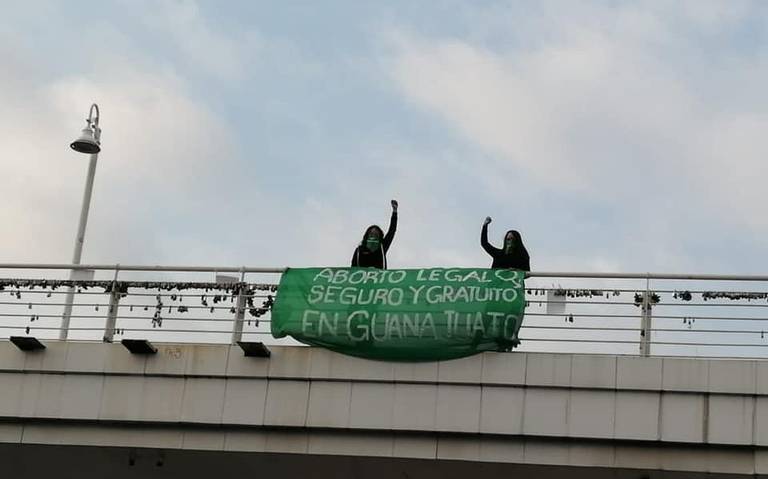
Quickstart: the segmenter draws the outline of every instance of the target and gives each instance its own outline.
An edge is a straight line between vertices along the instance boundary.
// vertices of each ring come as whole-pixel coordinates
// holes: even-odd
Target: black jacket
[[[371,251],[365,247],[366,236],[369,230],[374,227],[378,228],[378,226],[372,225],[366,231],[361,242],[354,251],[351,262],[351,266],[356,267],[369,267],[381,269],[387,269],[387,264],[386,255],[395,235],[397,224],[397,212],[393,211],[387,233],[383,237],[379,250]]]
[[[515,245],[513,250],[508,254],[502,249],[495,248],[488,241],[488,225],[484,224],[482,228],[481,239],[481,246],[493,259],[491,268],[498,269],[510,268],[525,271],[530,271],[530,260],[529,255],[522,241],[521,236],[517,231],[511,230],[506,233],[512,232],[515,237]]]

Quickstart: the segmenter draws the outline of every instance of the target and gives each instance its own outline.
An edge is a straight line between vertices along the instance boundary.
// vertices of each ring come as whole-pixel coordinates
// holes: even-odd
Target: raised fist
[[[492,218],[489,216],[487,217],[486,217],[484,221],[484,225],[488,225],[489,224],[492,222]]]
[[[395,210],[395,213],[398,209],[398,204],[397,200],[393,200],[395,199],[391,200],[391,205],[394,212]]]

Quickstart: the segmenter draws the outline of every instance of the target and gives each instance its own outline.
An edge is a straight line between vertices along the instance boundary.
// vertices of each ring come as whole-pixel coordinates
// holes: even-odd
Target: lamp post
[[[89,165],[83,198],[72,263],[76,265],[80,264],[93,186],[98,155],[101,149],[100,142],[101,130],[99,126],[99,109],[96,104],[92,104],[90,109],[86,127],[82,131],[80,137],[69,145],[75,151],[90,155]],[[74,287],[70,287],[67,293],[61,327],[59,331],[59,340],[67,339],[75,291]],[[75,279],[76,270],[71,270],[69,279]]]

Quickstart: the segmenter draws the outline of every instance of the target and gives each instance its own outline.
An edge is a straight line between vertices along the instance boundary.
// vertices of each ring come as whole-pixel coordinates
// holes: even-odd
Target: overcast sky
[[[765,273],[768,189],[768,3],[735,1],[603,2],[388,1],[222,2],[134,1],[89,2],[32,0],[5,3],[0,21],[0,262],[70,262],[88,159],[68,149],[94,100],[101,106],[103,135],[83,262],[104,263],[278,266],[346,265],[367,224],[387,225],[391,197],[400,200],[400,226],[388,260],[391,267],[488,265],[491,261],[478,246],[483,217],[492,215],[491,238],[497,245],[506,229],[519,228],[531,254],[533,270]]]

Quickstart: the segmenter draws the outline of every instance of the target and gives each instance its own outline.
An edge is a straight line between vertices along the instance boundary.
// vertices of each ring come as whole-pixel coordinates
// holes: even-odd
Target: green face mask
[[[377,236],[372,235],[372,236],[367,237],[365,243],[366,248],[371,251],[375,251],[379,249],[380,247],[381,242],[379,237]]]

